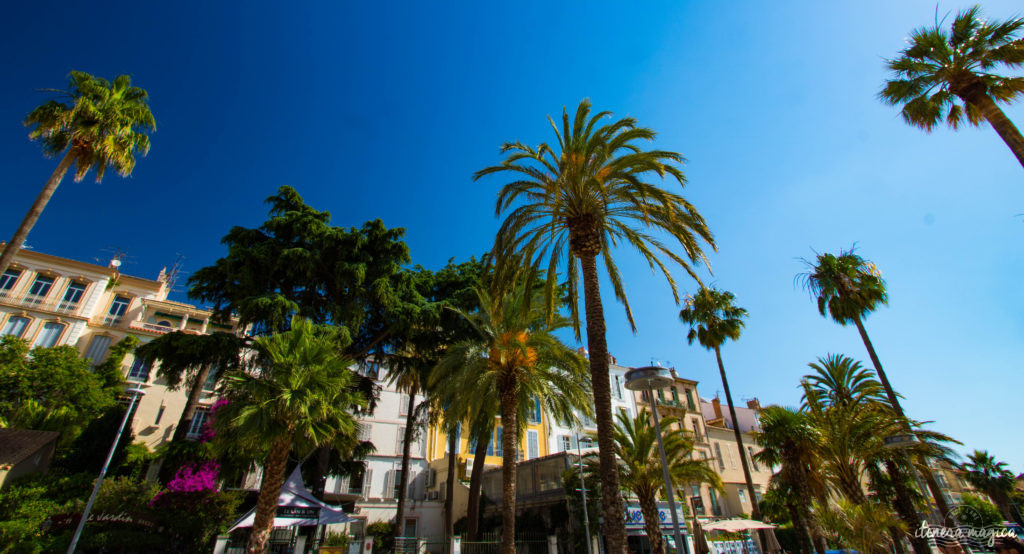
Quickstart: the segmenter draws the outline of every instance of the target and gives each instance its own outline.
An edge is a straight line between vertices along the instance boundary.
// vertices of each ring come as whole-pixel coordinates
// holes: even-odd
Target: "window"
[[[713,513],[714,515],[719,516],[721,515],[721,510],[717,496],[715,490],[709,488],[709,494],[711,501]]]
[[[752,467],[755,472],[760,471],[757,463],[754,459],[754,452],[752,448],[748,446],[747,448],[750,459],[752,466]]]
[[[699,420],[698,418],[691,418],[691,420],[697,442],[705,442]]]
[[[42,275],[38,275],[29,290],[28,294],[34,296],[42,298],[48,294],[54,282],[54,278]]]
[[[393,469],[392,472],[392,486],[388,492],[392,495],[388,498],[398,498],[402,481],[403,475],[401,469]]]
[[[130,298],[118,295],[114,299],[107,314],[113,318],[120,318],[124,316],[130,304]]]
[[[643,402],[649,402],[648,394],[648,390],[642,390],[641,393],[641,398]]]
[[[537,430],[527,430],[527,459],[533,459],[539,457],[539,435]]]
[[[194,413],[187,435],[187,438],[192,439],[196,439],[201,435],[204,424],[208,418],[210,412],[206,409],[197,409]]]
[[[59,309],[64,310],[73,310],[82,300],[82,295],[85,294],[85,284],[72,282],[68,284],[68,288],[65,292],[65,296],[60,301]]]
[[[678,405],[679,401],[679,398],[677,389],[674,385],[671,390],[671,392],[672,402],[677,405]]]
[[[696,411],[695,408],[692,391],[691,389],[686,389],[685,392],[686,395],[688,408],[692,411]]]
[[[369,497],[371,492],[372,476],[372,469],[366,468],[363,475],[362,482],[362,496]]]
[[[27,317],[11,316],[7,321],[0,332],[0,336],[12,335],[18,338],[22,337],[30,321]]]
[[[396,444],[395,451],[397,455],[401,455],[403,451],[405,433],[407,428],[404,426],[399,426],[396,439]]]
[[[496,456],[500,457],[503,456],[503,441],[502,443],[503,434],[502,427],[499,426],[495,428],[494,439],[488,447],[487,456]]]
[[[364,376],[365,376],[374,380],[379,380],[380,376],[380,363],[375,361],[371,361],[366,363],[364,372]]]
[[[582,449],[586,449],[591,448],[594,446],[592,437],[583,437],[579,439],[579,447]]]
[[[55,346],[58,340],[66,327],[64,324],[55,322],[46,322],[43,326],[36,339],[34,346],[47,348]]]
[[[658,389],[657,393],[658,401],[663,403],[665,402],[664,389]]]
[[[406,518],[403,533],[404,537],[412,538],[417,537],[417,519],[413,518]]]
[[[364,442],[370,440],[371,432],[371,424],[359,424],[358,440]]]
[[[746,493],[743,489],[739,489],[737,490],[739,499],[741,503],[745,503],[747,502],[746,497]]]
[[[144,362],[141,358],[136,357],[132,365],[128,375],[128,380],[143,383],[147,382],[151,368],[151,363]]]
[[[94,336],[88,349],[84,357],[89,360],[92,365],[96,365],[102,362],[107,352],[107,350],[112,340],[112,337],[104,335],[98,335]]]
[[[589,415],[585,414],[583,414],[583,424],[585,428],[592,428],[596,427],[596,423]]]
[[[409,395],[405,393],[401,393],[399,401],[399,415],[404,416],[408,415]]]
[[[623,393],[622,389],[621,376],[615,374],[614,379],[615,379],[614,384],[613,393],[616,399],[621,400],[623,399]]]
[[[215,390],[217,382],[221,374],[220,367],[215,366],[211,368],[203,385],[203,391],[207,391],[211,392]]]
[[[536,424],[540,422],[541,418],[541,408],[539,400],[540,399],[534,398],[533,408],[527,415],[527,419],[528,423]]]
[[[21,273],[21,270],[9,269],[0,277],[0,291],[8,291],[12,289]]]
[[[459,454],[461,450],[461,423],[458,423],[454,431],[454,450],[453,454]],[[449,449],[451,448],[451,444],[449,440]]]
[[[715,455],[718,461],[719,469],[721,470],[725,470],[725,462],[721,450],[720,443],[716,442],[714,445]]]
[[[572,445],[572,437],[569,435],[561,435],[560,438],[561,452],[570,452],[573,450]]]

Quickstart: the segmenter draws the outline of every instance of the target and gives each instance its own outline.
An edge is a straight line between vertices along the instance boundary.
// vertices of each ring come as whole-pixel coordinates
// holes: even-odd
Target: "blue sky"
[[[867,327],[908,414],[965,442],[962,450],[982,448],[1024,472],[1024,445],[1020,439],[1024,223],[1024,173],[991,128],[925,133],[909,127],[874,97],[885,76],[882,59],[896,54],[911,28],[934,21],[935,4],[931,1],[834,3],[784,2],[729,7],[698,2],[506,4],[495,7],[421,3],[406,6],[227,3],[12,4],[0,29],[3,87],[0,91],[0,155],[5,195],[0,207],[0,236],[8,238],[55,164],[27,139],[20,119],[46,96],[35,89],[62,86],[73,68],[111,78],[125,72],[150,92],[158,126],[151,151],[128,180],[109,174],[102,183],[64,181],[28,241],[38,251],[89,261],[109,258],[108,247],[127,250],[126,272],[151,277],[183,253],[186,273],[210,263],[224,252],[218,241],[232,225],[257,226],[267,214],[261,201],[282,184],[294,185],[312,206],[332,211],[335,224],[350,226],[374,218],[405,229],[415,262],[431,268],[487,250],[497,225],[492,206],[500,179],[473,183],[471,172],[499,160],[498,147],[506,139],[535,143],[552,139],[545,117],[584,99],[659,131],[657,147],[684,153],[689,184],[683,193],[703,212],[718,240],[710,281],[733,292],[751,314],[744,336],[723,350],[736,400],[757,396],[764,403],[798,404],[797,381],[814,358],[834,351],[867,361],[856,331],[820,318],[809,296],[793,284],[803,258],[857,244],[862,255],[876,262],[890,285],[891,303],[868,320]],[[617,253],[640,329],[633,336],[619,307],[606,295],[609,347],[622,364],[643,365],[659,359],[699,382],[703,397],[722,389],[711,353],[687,345],[667,286],[629,251]],[[1019,3],[992,1],[985,6],[988,17],[1017,16]],[[1024,109],[1008,106],[1009,117],[1024,125]],[[939,14],[968,5],[942,3]]]

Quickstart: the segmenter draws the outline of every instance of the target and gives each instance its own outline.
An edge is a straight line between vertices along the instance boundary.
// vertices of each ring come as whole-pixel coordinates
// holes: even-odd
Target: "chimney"
[[[715,418],[718,419],[723,417],[719,398],[717,396],[713,398],[712,403],[713,409],[715,414]]]
[[[678,376],[677,372],[675,368],[670,368],[670,372],[673,378],[678,378]]]
[[[617,361],[615,357],[610,353],[608,353],[608,357],[610,364],[615,365],[617,365]]]
[[[756,397],[752,399],[747,401],[747,406],[749,409],[756,410],[761,410],[761,406],[758,399]]]

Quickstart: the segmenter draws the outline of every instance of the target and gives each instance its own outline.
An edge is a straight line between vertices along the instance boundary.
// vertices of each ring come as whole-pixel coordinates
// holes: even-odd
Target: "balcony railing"
[[[129,324],[131,328],[164,334],[179,330],[169,326],[165,326],[141,321],[133,321]]]
[[[80,307],[80,303],[54,299],[49,301],[43,296],[29,294],[19,297],[11,291],[0,291],[0,303],[5,305],[30,308],[35,310],[46,311],[70,315],[75,315]]]

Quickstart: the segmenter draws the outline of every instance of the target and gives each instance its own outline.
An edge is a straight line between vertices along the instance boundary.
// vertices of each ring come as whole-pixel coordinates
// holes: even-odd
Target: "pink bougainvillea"
[[[218,409],[229,403],[228,399],[220,398],[212,405],[209,411],[209,415],[204,422],[198,439],[201,444],[212,440],[214,436],[213,419]]]
[[[197,464],[187,463],[180,467],[173,478],[167,485],[167,490],[174,492],[216,491],[218,487],[217,482],[220,467],[218,462],[212,460]]]

